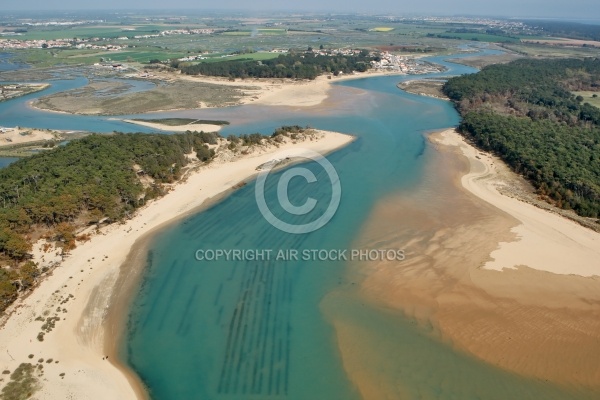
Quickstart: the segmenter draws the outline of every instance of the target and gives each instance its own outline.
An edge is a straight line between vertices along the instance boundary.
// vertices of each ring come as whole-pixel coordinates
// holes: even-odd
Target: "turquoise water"
[[[126,123],[114,118],[103,116],[83,116],[44,111],[30,107],[28,103],[36,98],[56,93],[79,88],[87,84],[88,80],[83,77],[76,77],[72,79],[59,79],[49,81],[51,87],[39,93],[34,93],[4,102],[0,102],[0,125],[9,127],[18,126],[64,130],[80,130],[101,133],[109,133],[114,131],[125,132],[157,132],[151,129]],[[133,80],[124,80],[133,86],[132,91],[144,90],[153,86]]]
[[[56,93],[79,88],[87,85],[88,80],[81,76],[75,76],[74,79],[63,79],[59,77],[48,82],[51,86],[44,91],[31,94],[7,101],[0,102],[0,127],[8,127],[21,126],[35,128],[82,131],[87,131],[99,133],[109,133],[114,131],[125,132],[158,132],[157,130],[130,124],[108,117],[78,116],[44,111],[32,108],[27,104],[31,101],[40,97]],[[12,53],[0,53],[0,72],[16,70],[26,68],[28,65],[12,62]],[[152,82],[125,79],[121,80],[132,86],[126,92],[131,93],[152,89],[155,85]],[[17,159],[0,157],[0,169],[13,162]],[[117,80],[108,78],[107,80]]]
[[[380,90],[369,94],[369,106],[358,104],[352,110],[335,110],[336,115],[313,117],[302,115],[268,122],[262,127],[259,122],[249,124],[255,130],[267,131],[284,123],[309,124],[322,129],[334,129],[357,135],[359,139],[348,147],[327,157],[338,171],[343,191],[339,209],[332,221],[320,230],[306,235],[285,234],[272,227],[259,213],[254,198],[254,184],[249,184],[209,210],[161,232],[153,241],[151,263],[147,270],[142,290],[133,309],[126,352],[129,362],[150,388],[154,399],[199,398],[260,398],[274,396],[305,400],[310,393],[318,393],[322,399],[358,399],[356,391],[344,375],[332,330],[318,309],[323,296],[344,278],[345,263],[291,261],[245,262],[197,262],[195,256],[196,249],[270,249],[346,249],[375,201],[389,191],[409,187],[415,183],[428,156],[421,131],[457,124],[457,116],[447,103],[431,101],[427,112],[422,112],[422,103],[396,94],[400,91],[386,89],[395,79],[353,81],[354,86],[372,85]],[[319,183],[308,185],[292,180],[290,191],[293,203],[302,203],[309,195],[319,200],[316,211],[303,218],[297,217],[294,222],[310,221],[322,213],[330,195],[330,188],[321,169],[311,164]],[[268,181],[266,198],[271,201],[275,198],[275,179]],[[256,106],[253,115],[262,113]]]
[[[141,289],[132,308],[122,355],[148,386],[152,399],[355,399],[360,398],[357,389],[345,375],[332,326],[321,310],[323,297],[339,288],[352,287],[353,283],[346,281],[346,264],[342,261],[275,260],[274,254],[281,250],[348,249],[375,203],[390,192],[415,188],[433,153],[422,136],[425,131],[456,125],[459,117],[448,102],[405,94],[396,88],[400,77],[381,77],[346,82],[335,89],[333,104],[312,112],[251,106],[232,109],[182,112],[177,115],[227,118],[239,122],[224,132],[269,131],[278,126],[291,123],[350,133],[359,138],[353,144],[327,157],[337,170],[342,187],[340,207],[331,222],[319,230],[305,235],[286,234],[272,227],[260,214],[254,196],[255,184],[250,183],[205,212],[190,217],[162,231],[153,238]],[[355,324],[373,327],[377,334],[375,347],[390,354],[389,363],[367,366],[382,375],[393,374],[413,398],[435,398],[444,399],[571,398],[557,388],[520,378],[467,357],[435,341],[403,317],[365,306],[357,296],[341,296],[327,310]],[[315,212],[301,217],[288,218],[288,222],[305,223],[321,214],[331,195],[330,185],[320,167],[313,163],[307,165],[319,179],[314,184],[292,179],[289,191],[293,204],[302,204],[309,196],[319,200]],[[254,261],[197,261],[195,251],[211,249],[273,250],[271,259]],[[275,201],[276,183],[283,171],[267,180],[266,197],[275,214],[283,219],[285,215]],[[452,73],[472,72],[469,68],[452,66]],[[349,87],[366,91],[359,95]]]
[[[301,124],[353,134],[358,138],[353,144],[327,157],[337,170],[342,186],[341,206],[331,222],[318,231],[304,235],[285,234],[267,224],[258,211],[254,197],[254,183],[250,183],[210,209],[171,226],[154,237],[140,292],[132,308],[122,355],[144,381],[155,400],[186,399],[359,399],[358,391],[345,375],[331,322],[323,314],[323,298],[337,288],[351,288],[327,306],[327,313],[361,326],[369,326],[374,335],[364,340],[375,340],[375,348],[389,356],[388,362],[366,367],[394,377],[412,398],[469,399],[484,398],[571,398],[557,389],[510,375],[458,353],[432,339],[406,319],[363,304],[359,297],[351,295],[353,283],[346,280],[347,265],[343,262],[278,260],[201,262],[195,259],[196,249],[250,249],[273,250],[348,249],[375,203],[388,193],[415,188],[433,154],[424,139],[423,132],[458,124],[458,116],[447,102],[405,94],[394,86],[401,80],[415,77],[385,77],[356,80],[335,87],[331,104],[312,110],[249,106],[215,110],[195,110],[154,114],[158,117],[169,116],[226,119],[233,123],[223,133],[269,132],[283,124]],[[0,124],[102,132],[146,130],[103,117],[83,117],[44,112],[29,108],[26,104],[36,94],[0,104]],[[320,214],[332,191],[319,166],[308,164],[319,180],[309,185],[297,179],[291,181],[290,192],[292,203],[302,203],[309,196],[319,200],[313,213],[287,221],[302,222]],[[85,86],[85,78],[58,80],[44,94]],[[283,171],[267,182],[266,199],[277,215],[286,218],[274,200],[276,181]],[[471,68],[447,64],[452,70],[441,75],[474,72]]]

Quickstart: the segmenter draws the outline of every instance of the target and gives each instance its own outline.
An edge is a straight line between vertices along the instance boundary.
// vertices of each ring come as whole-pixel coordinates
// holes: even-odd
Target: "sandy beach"
[[[147,127],[159,130],[175,132],[197,131],[200,132],[202,131],[207,132],[215,132],[219,131],[222,127],[221,125],[211,124],[192,123],[184,125],[177,125],[173,126],[157,123],[125,119],[122,121],[133,124]]]
[[[17,127],[4,127],[0,129],[0,147],[2,147],[14,145],[47,140],[59,139],[62,132],[53,130],[29,128]]]
[[[360,291],[362,300],[409,317],[435,340],[488,364],[537,381],[547,381],[560,387],[597,393],[600,387],[600,370],[596,367],[600,354],[600,263],[600,234],[553,213],[500,194],[496,185],[507,185],[506,174],[512,174],[501,161],[472,147],[452,129],[429,137],[437,151],[418,189],[391,195],[378,203],[356,242],[356,247],[377,247],[379,243],[405,249],[406,259],[402,262],[368,262],[353,266],[352,279],[361,281]],[[392,372],[382,375],[365,368],[364,365],[383,365],[396,348],[393,342],[377,351],[361,355],[355,344],[370,340],[381,343],[377,331],[370,332],[368,328],[354,329],[351,322],[337,319],[333,318],[344,366],[365,399],[401,398],[403,388],[398,383],[401,378]]]
[[[241,100],[241,104],[253,104],[294,107],[312,107],[320,105],[328,96],[332,84],[336,82],[380,76],[405,75],[404,73],[396,72],[370,70],[363,73],[357,73],[349,75],[333,76],[329,79],[325,74],[311,81],[305,80],[298,81],[287,79],[251,79],[230,81],[226,78],[199,76],[195,76],[167,73],[157,73],[158,78],[166,80],[179,80],[199,82],[231,86],[242,87],[246,97]]]
[[[510,197],[504,196],[498,192],[497,187],[505,185],[502,176],[508,173],[508,168],[497,158],[480,152],[466,142],[462,136],[453,130],[441,132],[438,142],[446,146],[454,146],[459,148],[472,164],[471,172],[461,178],[463,187],[480,198],[506,212],[522,223],[511,230],[515,235],[515,241],[501,242],[498,249],[489,255],[493,260],[484,263],[483,268],[497,270],[522,266],[558,274],[571,274],[583,276],[600,276],[600,234],[560,216]]]
[[[37,374],[39,390],[35,392],[35,399],[129,399],[144,398],[144,392],[137,379],[120,365],[115,354],[115,341],[120,333],[107,321],[109,306],[115,297],[113,290],[118,283],[121,272],[130,266],[126,261],[134,244],[155,229],[199,209],[206,202],[256,174],[256,167],[275,158],[301,156],[304,148],[324,154],[348,144],[354,138],[337,133],[322,132],[322,137],[295,144],[289,143],[257,151],[231,162],[214,162],[189,175],[185,181],[177,184],[166,196],[150,203],[136,213],[134,218],[122,224],[113,224],[103,228],[88,241],[80,244],[62,261],[54,250],[46,251],[42,250],[43,243],[38,243],[34,250],[34,260],[43,265],[59,264],[30,295],[15,302],[7,311],[0,334],[0,363],[3,370],[13,371],[22,363],[43,363],[43,373]],[[56,317],[53,323],[43,328],[44,318]],[[123,314],[127,310],[112,310]]]

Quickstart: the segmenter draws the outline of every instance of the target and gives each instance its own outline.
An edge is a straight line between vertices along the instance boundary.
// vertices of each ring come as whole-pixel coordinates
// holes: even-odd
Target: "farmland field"
[[[565,47],[527,43],[506,43],[501,46],[507,49],[524,55],[540,57],[598,57],[598,49],[579,47]]]
[[[17,57],[22,60],[38,67],[44,67],[62,64],[70,65],[83,64],[92,64],[100,61],[101,59],[122,62],[131,62],[146,63],[153,59],[157,59],[164,61],[168,59],[184,57],[186,52],[175,52],[167,51],[155,48],[137,49],[118,51],[80,50],[62,49],[31,49],[22,51],[17,53]]]
[[[275,28],[258,28],[257,30],[260,35],[286,35],[287,33],[287,29]]]
[[[41,29],[31,30],[18,36],[13,37],[22,40],[54,40],[59,39],[86,38],[96,37],[107,38],[115,38],[123,36],[143,35],[147,34],[156,33],[156,27],[152,26],[124,27],[118,26],[107,26],[103,27],[78,27],[68,28],[62,27],[59,29]]]
[[[489,42],[494,43],[498,42],[511,43],[516,43],[520,42],[520,38],[514,37],[502,36],[483,33],[461,33],[449,32],[442,35],[455,38],[459,38],[463,40],[474,41]]]

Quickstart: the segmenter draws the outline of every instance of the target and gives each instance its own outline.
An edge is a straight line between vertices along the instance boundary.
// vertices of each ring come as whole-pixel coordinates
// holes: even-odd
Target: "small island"
[[[15,83],[13,84],[0,84],[0,102],[12,99],[33,93],[41,91],[49,87],[50,85],[46,83]]]

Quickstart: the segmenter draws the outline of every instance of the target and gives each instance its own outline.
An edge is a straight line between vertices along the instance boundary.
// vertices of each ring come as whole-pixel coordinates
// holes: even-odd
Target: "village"
[[[118,51],[127,48],[127,45],[100,44],[94,43],[105,40],[101,38],[79,39],[68,39],[64,39],[46,40],[45,39],[33,40],[5,39],[0,39],[0,48],[7,50],[32,49],[52,49],[57,48],[64,49],[68,48],[75,49],[88,49],[110,51]]]
[[[17,38],[22,34],[15,32],[2,32],[1,36],[10,36],[10,38],[0,39],[0,48],[7,49],[24,49],[47,48],[58,48],[87,49],[111,51],[115,51],[122,50],[128,47],[127,45],[121,45],[108,43],[104,43],[114,38],[95,37],[89,38],[65,38],[50,40],[51,39],[22,40]],[[125,34],[114,39],[121,41],[135,39],[146,39],[164,36],[181,35],[207,35],[215,33],[216,29],[185,29],[167,30],[151,34],[137,35],[130,35],[136,30],[124,29]],[[103,44],[97,44],[97,42],[103,42]]]
[[[399,72],[411,75],[414,74],[423,74],[441,72],[445,71],[445,67],[418,59],[418,58],[396,55],[388,52],[384,52],[379,55],[379,61],[371,61],[372,65],[375,70],[395,72]]]
[[[421,74],[442,72],[446,69],[439,65],[423,61],[413,56],[397,55],[387,51],[382,52],[370,51],[369,56],[373,58],[371,65],[374,70],[394,72],[408,74]],[[306,54],[312,54],[315,56],[337,56],[341,55],[348,56],[355,56],[359,55],[366,50],[348,48],[332,49],[326,49],[322,48],[317,49],[309,48]],[[184,62],[190,62],[206,60],[213,58],[228,58],[240,55],[236,53],[232,54],[215,54],[208,52],[200,54],[188,56],[177,59],[177,61]],[[292,50],[277,48],[268,51],[268,53],[272,53],[287,54]]]

